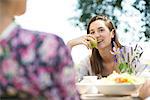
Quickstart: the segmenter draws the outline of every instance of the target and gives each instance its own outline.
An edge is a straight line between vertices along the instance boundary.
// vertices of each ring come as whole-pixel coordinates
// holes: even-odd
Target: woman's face
[[[110,31],[107,26],[106,26],[104,21],[100,20],[97,20],[93,22],[90,24],[89,31],[90,35],[91,34],[97,39],[98,43],[97,48],[99,49],[103,49],[109,46],[111,46],[111,40],[114,36],[113,32],[110,32]]]

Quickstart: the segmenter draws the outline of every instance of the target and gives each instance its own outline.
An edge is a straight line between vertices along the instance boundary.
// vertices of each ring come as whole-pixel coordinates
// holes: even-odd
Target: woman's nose
[[[96,37],[96,38],[101,36],[101,34],[97,32],[93,35]]]

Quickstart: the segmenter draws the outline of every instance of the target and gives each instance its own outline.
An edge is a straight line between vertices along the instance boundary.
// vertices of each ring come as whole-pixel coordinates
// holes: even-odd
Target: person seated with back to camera
[[[79,95],[76,89],[75,82],[75,71],[73,66],[73,62],[69,51],[67,46],[65,45],[63,40],[59,37],[53,34],[48,33],[29,30],[22,28],[14,22],[15,15],[20,15],[25,12],[26,4],[26,0],[0,0],[0,57],[0,98],[3,99],[20,99],[18,100],[24,99],[29,100],[33,99],[38,100],[79,100]]]

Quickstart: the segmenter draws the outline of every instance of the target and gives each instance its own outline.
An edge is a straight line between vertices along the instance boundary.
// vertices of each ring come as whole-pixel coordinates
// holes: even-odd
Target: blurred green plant
[[[119,24],[119,20],[115,12],[121,12],[119,13],[124,14],[129,11],[123,9],[123,2],[126,0],[78,0],[78,3],[77,10],[81,12],[80,15],[73,18],[74,20],[75,25],[80,26],[84,25],[83,26],[85,29],[89,20],[93,15],[102,14],[106,15],[111,18],[116,26],[116,28]],[[143,35],[145,37],[145,41],[148,41],[150,38],[150,1],[148,0],[131,0],[132,4],[131,6],[132,6],[139,11],[142,16],[143,16],[141,20],[145,23],[140,27],[144,27],[143,28],[139,34],[142,34],[140,35],[139,36],[139,40],[142,39]],[[124,27],[124,32],[128,32],[129,31],[129,27]],[[124,7],[126,7],[125,5]],[[128,24],[127,22],[126,24]],[[81,24],[82,22],[82,25]]]
[[[133,70],[131,66],[130,67],[128,63],[120,63],[118,67],[121,73],[123,73],[128,72],[126,73],[132,74],[133,72]]]
[[[118,67],[120,72],[123,73],[127,72],[127,73],[131,74],[135,74],[136,73],[135,70],[136,66],[140,66],[137,64],[140,64],[139,61],[140,58],[143,53],[143,49],[137,44],[133,49],[133,47],[129,47],[115,48],[114,46],[113,51],[110,52],[115,56],[116,60],[114,61],[119,65],[115,66]]]

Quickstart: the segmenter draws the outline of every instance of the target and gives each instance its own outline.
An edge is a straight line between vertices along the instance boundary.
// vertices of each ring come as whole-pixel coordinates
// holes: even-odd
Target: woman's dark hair
[[[107,26],[109,30],[114,32],[114,39],[113,37],[111,41],[112,45],[112,48],[114,46],[113,43],[114,41],[119,48],[121,47],[121,45],[118,40],[117,34],[116,33],[116,29],[112,22],[107,16],[101,15],[97,15],[93,17],[92,17],[89,22],[87,28],[87,34],[90,34],[89,29],[90,26],[92,22],[97,21],[95,20],[100,20],[104,21],[106,26]],[[95,75],[101,75],[102,77],[102,72],[104,68],[103,64],[102,63],[102,58],[100,54],[99,53],[98,49],[94,48],[92,50],[92,54],[90,58],[91,68],[93,73],[95,73]]]

